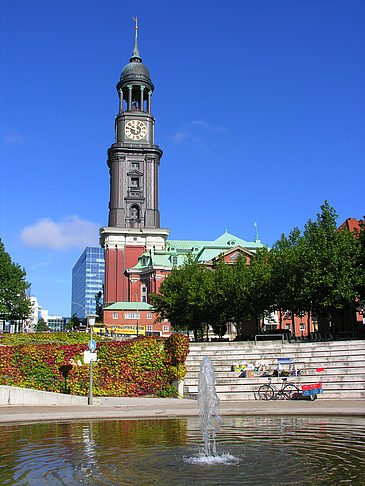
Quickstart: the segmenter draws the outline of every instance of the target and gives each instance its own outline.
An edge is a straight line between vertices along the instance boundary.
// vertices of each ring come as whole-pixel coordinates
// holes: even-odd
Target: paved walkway
[[[98,404],[92,405],[60,406],[0,406],[0,423],[44,421],[65,420],[101,419],[167,418],[194,416],[199,414],[197,401],[185,399],[157,398],[102,398]],[[220,410],[222,415],[260,415],[282,415],[361,416],[365,416],[365,400],[333,400],[319,399],[315,401],[291,401],[287,400],[271,401],[221,401]]]

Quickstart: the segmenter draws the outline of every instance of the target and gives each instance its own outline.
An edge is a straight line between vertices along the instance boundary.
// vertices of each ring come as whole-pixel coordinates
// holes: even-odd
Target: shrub
[[[186,359],[189,352],[189,340],[187,336],[182,334],[173,334],[165,341],[166,359],[169,364],[176,366],[180,363],[184,363]]]
[[[38,344],[55,343],[87,343],[90,339],[90,334],[87,332],[70,333],[66,332],[51,333],[45,332],[40,332],[38,333],[10,334],[6,334],[0,335],[0,343],[10,345],[29,344],[33,344],[40,343]],[[104,339],[98,335],[93,334],[93,339],[98,342]]]
[[[153,338],[146,338],[123,342],[97,342],[98,363],[93,365],[93,383],[95,396],[141,396],[146,395],[171,396],[174,390],[171,386],[172,380],[183,377],[186,372],[184,361],[187,355],[185,335],[161,342]],[[65,382],[59,367],[72,364],[72,368],[67,378],[67,389],[71,394],[80,395],[87,395],[89,391],[89,365],[83,365],[83,353],[87,348],[87,343],[58,343],[38,344],[30,343],[17,345],[14,338],[12,345],[0,345],[0,383],[9,385],[61,392],[65,387]]]

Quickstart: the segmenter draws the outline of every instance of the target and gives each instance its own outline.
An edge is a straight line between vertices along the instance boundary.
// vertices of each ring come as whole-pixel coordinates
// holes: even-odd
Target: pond
[[[347,417],[335,418],[319,417],[224,417],[220,430],[217,435],[217,458],[202,457],[202,437],[198,418],[154,420],[103,420],[38,423],[0,426],[0,485],[141,485],[146,486],[151,485],[287,485],[363,485],[365,474],[365,418]]]

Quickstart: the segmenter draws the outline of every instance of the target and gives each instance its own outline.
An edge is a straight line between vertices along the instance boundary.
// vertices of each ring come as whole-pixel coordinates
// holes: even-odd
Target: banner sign
[[[90,362],[97,362],[97,353],[94,353],[88,350],[85,350],[84,353],[84,364],[90,364]]]
[[[320,393],[323,393],[323,389],[321,381],[320,383],[304,385],[301,386],[303,396],[316,395]]]

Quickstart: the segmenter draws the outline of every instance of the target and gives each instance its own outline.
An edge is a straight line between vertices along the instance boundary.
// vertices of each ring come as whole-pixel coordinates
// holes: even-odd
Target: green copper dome
[[[146,66],[142,62],[142,58],[140,57],[138,45],[137,24],[136,26],[135,41],[132,56],[129,63],[123,69],[121,73],[120,80],[118,84],[118,89],[129,84],[146,84],[149,88],[149,89],[153,90],[153,85],[151,81],[150,73]]]
[[[147,81],[151,82],[150,74],[146,66],[142,62],[132,61],[124,67],[121,73],[120,81],[126,81],[138,78],[140,81],[143,77]]]

